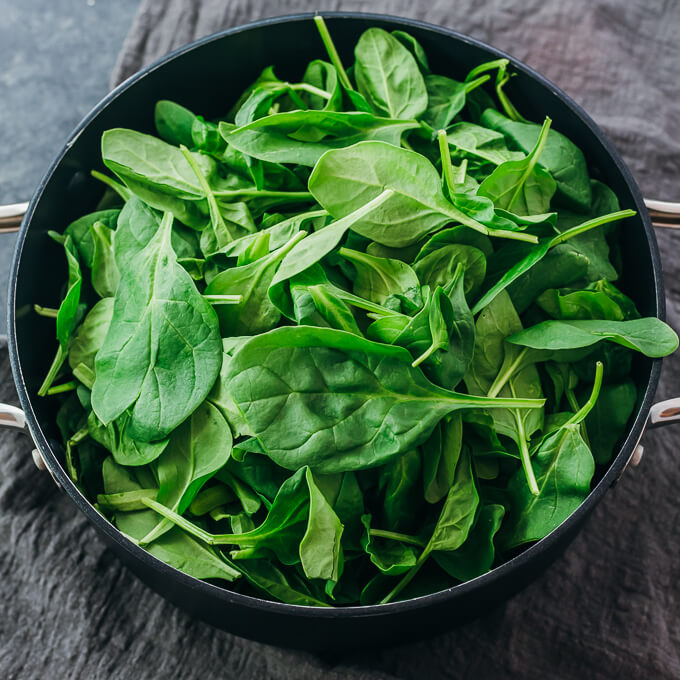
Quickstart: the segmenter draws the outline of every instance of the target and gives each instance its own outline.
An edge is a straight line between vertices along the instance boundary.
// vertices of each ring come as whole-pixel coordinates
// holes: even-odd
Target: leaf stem
[[[553,237],[550,242],[550,247],[553,247],[575,236],[579,235],[599,226],[636,215],[636,211],[629,209],[618,211],[602,216],[594,218],[567,230]]]
[[[586,418],[594,406],[599,396],[603,378],[603,364],[599,360],[596,364],[596,371],[592,390],[590,396],[583,406],[566,422],[564,426],[580,423]]]
[[[423,548],[427,546],[426,542],[414,536],[391,531],[371,528],[369,531],[369,535],[381,538],[397,541]]]
[[[58,347],[56,354],[45,378],[41,386],[38,391],[38,396],[46,396],[47,393],[63,364],[67,356],[67,353],[60,343]]]
[[[439,347],[433,342],[420,356],[413,361],[411,365],[415,368],[430,357]]]
[[[46,392],[47,396],[72,391],[77,388],[77,383],[74,381],[69,381],[69,382],[54,386],[50,387]]]
[[[282,198],[301,199],[299,200],[313,199],[313,195],[309,192],[301,191],[278,191],[270,190],[248,189],[240,189],[238,190],[231,190],[215,191],[211,193],[217,198],[232,198],[238,196],[252,196],[257,197]]]
[[[38,315],[49,318],[57,318],[59,309],[45,307],[35,304],[34,306],[34,310]]]
[[[228,235],[231,241],[236,240],[236,235],[233,234],[225,222],[219,210],[215,196],[206,178],[192,154],[186,146],[181,143],[180,149],[197,178],[205,194],[208,204],[211,222],[214,226],[224,230]],[[216,241],[220,244],[216,233]]]
[[[339,55],[331,37],[326,24],[322,16],[317,14],[313,17],[315,23],[328,54],[330,61],[336,69],[340,81],[344,88],[349,90],[353,89],[351,83],[342,63]]]
[[[509,64],[509,60],[506,58],[502,58],[481,64],[470,71],[466,77],[465,82],[467,83],[473,81],[478,75],[498,68],[504,72]]]
[[[380,604],[387,604],[407,586],[416,575],[427,559],[431,551],[428,544],[425,548],[414,565],[402,578],[397,584],[380,602]]]
[[[110,177],[96,170],[91,170],[91,176],[96,179],[97,179],[105,184],[115,191],[125,201],[129,200],[132,194],[130,190],[122,184],[119,183]]]
[[[528,447],[526,434],[521,414],[518,409],[513,409],[513,416],[515,420],[519,438],[520,457],[530,491],[533,495],[538,496],[540,493],[533,468]],[[513,396],[516,396],[512,381],[510,381],[510,388]]]
[[[240,304],[243,299],[242,295],[214,294],[203,294],[203,298],[207,301],[213,305],[230,304]]]
[[[516,231],[496,229],[490,229],[488,232],[488,236],[493,237],[497,237],[510,239],[527,242],[534,244],[538,244],[538,238],[537,236],[520,231]]]
[[[524,347],[510,365],[503,373],[498,375],[487,393],[486,397],[496,397],[501,390],[503,388],[514,372],[521,363],[528,349],[527,347]]]
[[[504,68],[499,70],[496,82],[496,92],[498,99],[502,106],[507,116],[512,120],[516,122],[528,122],[518,111],[507,96],[503,88],[512,76]]]
[[[308,108],[307,106],[300,96],[290,83],[288,85],[288,95],[296,106],[301,110],[307,110]]]
[[[455,184],[449,145],[446,130],[440,129],[437,133],[439,147],[442,165],[442,172],[450,197],[455,193]]]
[[[517,183],[514,193],[508,204],[508,210],[510,210],[522,191],[528,178],[531,174],[545,145],[552,120],[546,116],[535,146],[526,158],[527,165],[520,179]]]
[[[331,93],[316,87],[312,85],[307,83],[301,82],[302,83],[288,84],[288,85],[291,90],[300,90],[305,91],[311,94],[327,100],[331,99],[332,95]]]

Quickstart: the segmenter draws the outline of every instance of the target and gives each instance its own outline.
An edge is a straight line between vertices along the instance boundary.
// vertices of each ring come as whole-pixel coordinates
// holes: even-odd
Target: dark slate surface
[[[645,436],[646,455],[640,468],[630,470],[607,496],[562,560],[525,592],[494,613],[466,627],[427,641],[388,650],[324,657],[277,649],[239,639],[193,620],[141,585],[101,543],[47,476],[38,474],[30,461],[30,445],[21,435],[3,435],[0,439],[0,605],[0,678],[146,678],[331,679],[516,678],[605,679],[609,678],[668,679],[680,677],[680,512],[678,502],[678,432],[672,428]],[[116,79],[168,50],[201,35],[266,14],[271,15],[317,8],[381,9],[445,24],[500,46],[539,69],[573,95],[612,136],[647,194],[680,200],[679,85],[674,71],[680,62],[680,6],[675,2],[527,0],[457,0],[374,2],[307,2],[303,0],[205,0],[192,2],[145,0],[116,71]],[[680,235],[661,233],[660,242],[668,289],[669,321],[677,330],[680,324],[679,254]],[[666,360],[658,399],[676,395],[680,384],[680,356]],[[0,352],[0,400],[15,399],[4,353]]]
[[[0,205],[28,200],[41,177],[73,128],[95,103],[107,93],[110,73],[123,40],[139,4],[138,0],[23,0],[0,0],[0,151]],[[15,235],[0,236],[0,336],[6,333],[6,301],[7,279]]]

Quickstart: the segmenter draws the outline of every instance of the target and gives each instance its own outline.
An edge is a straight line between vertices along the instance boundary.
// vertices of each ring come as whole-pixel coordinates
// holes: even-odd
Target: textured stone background
[[[110,74],[122,42],[131,25],[139,0],[33,0],[0,0],[0,205],[29,200],[40,179],[72,130],[84,115],[107,93]],[[0,337],[6,333],[6,300],[7,278],[15,239],[15,235],[1,235],[0,240]]]
[[[20,435],[0,434],[0,678],[240,678],[363,679],[412,678],[553,678],[583,680],[613,678],[680,678],[680,506],[678,502],[678,431],[671,429],[646,435],[646,458],[608,494],[566,554],[545,576],[492,615],[432,640],[388,650],[325,657],[277,649],[233,637],[192,620],[141,585],[96,538],[93,531],[46,476],[38,474],[30,461],[30,444]],[[501,0],[342,2],[215,0],[144,0],[113,77],[115,81],[172,48],[215,30],[268,15],[315,9],[379,9],[441,23],[495,44],[535,67],[568,91],[610,133],[648,196],[680,200],[680,114],[676,71],[680,63],[680,4],[671,1]],[[0,149],[1,199],[27,194],[42,170],[6,167],[25,148],[42,157],[43,167],[59,145],[55,120],[68,121],[68,129],[103,92],[103,81],[84,76],[92,99],[82,103],[76,86],[71,99],[84,107],[76,112],[65,97],[52,107],[40,96],[40,112],[27,131],[32,97],[18,98],[10,109],[0,96],[0,119],[3,132],[13,130]],[[50,86],[53,62],[65,54],[62,40],[37,41],[27,17],[0,0],[0,46],[5,36],[24,50],[27,40],[36,41],[34,54],[23,52],[28,65],[18,73],[36,98]],[[68,67],[79,73],[98,63],[133,2],[99,3],[89,24],[89,38],[74,28],[71,33],[72,49],[83,53]],[[660,242],[667,283],[669,321],[677,330],[680,326],[679,235],[661,233]],[[680,356],[666,361],[658,399],[677,395],[680,384]],[[0,350],[0,400],[15,400],[5,353]],[[65,15],[55,9],[36,21],[59,25]]]

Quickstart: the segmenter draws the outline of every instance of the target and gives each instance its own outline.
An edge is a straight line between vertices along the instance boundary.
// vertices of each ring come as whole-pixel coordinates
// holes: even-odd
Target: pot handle
[[[26,426],[26,420],[24,412],[17,407],[7,404],[0,403],[0,429],[8,429],[23,432],[28,435],[28,430]],[[33,448],[32,453],[32,459],[38,470],[45,471],[47,467],[40,452],[37,448]],[[55,478],[55,483],[59,485]]]
[[[14,232],[18,231],[23,217],[27,210],[28,206],[27,202],[26,202],[0,206],[0,234]]]

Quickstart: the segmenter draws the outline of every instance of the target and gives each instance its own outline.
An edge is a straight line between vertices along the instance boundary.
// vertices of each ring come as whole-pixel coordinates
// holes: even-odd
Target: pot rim
[[[71,146],[91,121],[115,99],[146,75],[203,45],[264,26],[312,20],[316,13],[329,19],[368,20],[391,24],[398,28],[414,27],[483,49],[493,58],[507,58],[514,71],[521,72],[550,90],[584,123],[600,142],[624,179],[632,196],[649,244],[654,278],[656,316],[665,321],[665,296],[659,252],[653,228],[640,191],[628,168],[610,141],[589,115],[562,90],[532,68],[497,48],[448,28],[409,18],[386,14],[338,11],[298,13],[263,19],[215,33],[178,48],[129,77],[99,101],[78,124],[40,181],[32,197],[18,235],[10,272],[7,318],[9,354],[14,380],[30,434],[50,471],[75,504],[95,527],[127,552],[132,560],[139,560],[183,586],[219,600],[228,605],[238,605],[256,610],[301,618],[321,619],[378,617],[421,609],[467,595],[519,570],[553,547],[565,533],[583,520],[620,476],[642,435],[658,383],[661,367],[661,359],[651,360],[649,377],[639,409],[620,449],[607,471],[578,508],[552,532],[511,559],[479,577],[437,592],[406,600],[384,604],[331,607],[327,608],[281,603],[239,593],[188,575],[156,558],[128,539],[90,504],[63,469],[42,430],[34,413],[24,380],[18,353],[15,319],[16,287],[25,238],[37,205],[54,172]]]

